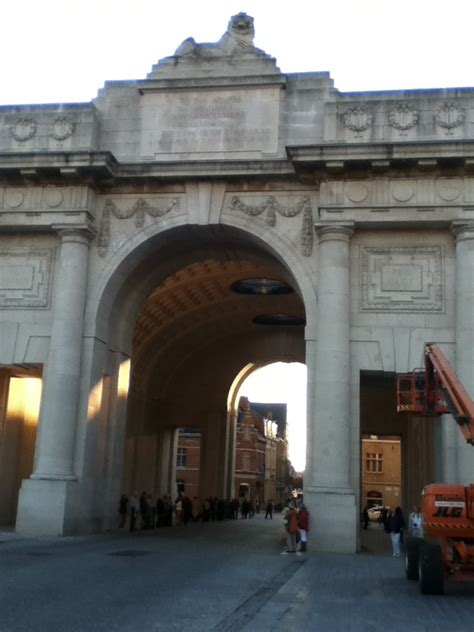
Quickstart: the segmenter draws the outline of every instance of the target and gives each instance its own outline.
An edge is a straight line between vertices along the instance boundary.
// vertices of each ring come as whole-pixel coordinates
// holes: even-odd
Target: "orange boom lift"
[[[448,579],[474,581],[474,484],[467,485],[432,484],[423,488],[422,509],[424,525],[424,538],[408,538],[406,545],[406,574],[409,579],[419,580],[421,592],[427,594],[441,594],[444,590],[444,581]],[[474,446],[474,403],[440,349],[432,342],[425,345],[425,367],[397,377],[397,411],[415,413],[425,416],[452,415],[467,443]]]

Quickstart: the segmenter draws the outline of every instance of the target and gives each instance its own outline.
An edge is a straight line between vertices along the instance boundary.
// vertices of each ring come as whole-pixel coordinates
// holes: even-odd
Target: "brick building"
[[[181,428],[179,431],[176,458],[176,484],[177,492],[184,492],[190,497],[199,496],[200,451],[201,443],[201,434],[198,429],[188,428]]]
[[[261,503],[273,498],[277,503],[285,500],[291,490],[289,473],[290,467],[288,460],[288,444],[285,436],[286,428],[286,404],[253,404],[245,397],[240,397],[236,437],[234,497],[247,497],[253,500],[259,499]],[[176,478],[177,490],[185,492],[189,496],[199,496],[199,476],[201,437],[200,432],[195,429],[183,428],[179,430],[176,463]]]
[[[401,448],[400,437],[394,436],[387,436],[367,435],[362,437],[362,505],[366,504],[370,507],[377,505],[395,506],[402,505],[401,490]]]

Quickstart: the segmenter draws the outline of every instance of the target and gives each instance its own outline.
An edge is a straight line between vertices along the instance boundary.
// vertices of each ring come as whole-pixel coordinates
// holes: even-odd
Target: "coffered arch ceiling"
[[[252,244],[226,240],[222,243],[208,243],[206,248],[188,243],[188,261],[168,275],[149,295],[136,321],[132,340],[133,378],[135,385],[141,384],[140,390],[152,390],[155,397],[174,390],[176,383],[197,388],[207,371],[212,372],[214,387],[222,379],[222,389],[228,388],[242,366],[249,362],[264,364],[279,360],[304,361],[304,325],[261,325],[253,322],[256,316],[282,314],[297,317],[304,322],[305,311],[295,283],[282,263],[275,257]],[[232,290],[233,283],[246,278],[276,279],[288,283],[294,291],[287,294],[240,294]],[[193,367],[194,377],[187,377],[187,367]]]

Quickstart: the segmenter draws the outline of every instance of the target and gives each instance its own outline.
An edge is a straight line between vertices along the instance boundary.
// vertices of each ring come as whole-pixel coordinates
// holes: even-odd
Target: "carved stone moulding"
[[[442,276],[442,250],[440,246],[414,247],[389,247],[385,248],[369,247],[363,247],[361,254],[361,312],[442,312],[444,308],[443,281]]]
[[[12,129],[12,135],[17,141],[22,142],[26,141],[30,139],[35,135],[37,127],[36,121],[31,118],[20,118],[16,123]]]
[[[50,136],[56,140],[61,141],[66,139],[72,135],[74,130],[74,124],[69,118],[65,117],[58,117],[54,122],[51,128],[50,132]]]
[[[55,208],[59,206],[63,202],[64,198],[64,193],[61,189],[54,187],[46,187],[43,192],[43,200],[47,207],[51,208]]]
[[[403,181],[399,182],[395,181],[396,182],[391,183],[391,190],[392,196],[396,201],[401,203],[405,203],[409,201],[414,197],[415,193],[415,188],[411,183]]]
[[[417,125],[419,118],[419,113],[416,107],[410,103],[402,103],[404,102],[398,104],[389,111],[388,119],[390,126],[402,132],[414,127]]]
[[[355,203],[360,203],[366,200],[369,193],[369,189],[367,185],[363,183],[354,182],[352,183],[347,183],[345,189],[346,197],[351,201]]]
[[[23,205],[25,199],[25,195],[20,189],[9,188],[5,190],[4,201],[5,207],[13,209],[18,208]]]
[[[436,182],[436,190],[439,197],[443,200],[447,202],[452,202],[456,200],[461,194],[461,188],[458,183],[445,180]]]
[[[99,255],[103,257],[107,254],[110,240],[110,231],[111,215],[120,220],[126,219],[135,218],[135,227],[139,229],[143,228],[145,221],[145,214],[155,219],[159,219],[169,213],[174,209],[179,209],[181,201],[180,198],[173,197],[160,200],[153,200],[153,205],[144,199],[139,199],[130,207],[124,209],[120,206],[110,199],[106,200],[104,205],[98,238],[98,242]]]
[[[363,106],[358,106],[349,109],[344,112],[342,116],[343,123],[346,128],[357,133],[367,130],[371,127],[373,120],[373,114],[370,108]]]
[[[0,309],[43,309],[49,307],[53,260],[53,250],[44,248],[1,248],[0,253]]]
[[[435,123],[438,126],[446,130],[448,134],[451,133],[453,129],[463,124],[465,117],[465,111],[462,106],[450,101],[441,104],[436,107],[433,114]]]
[[[283,217],[292,218],[302,213],[303,218],[303,222],[301,234],[301,247],[304,256],[311,256],[313,249],[313,219],[312,210],[309,198],[305,196],[301,198],[292,206],[286,206],[282,204],[273,196],[268,196],[261,202],[257,204],[251,204],[242,201],[239,196],[232,196],[229,201],[227,206],[228,210],[242,212],[251,217],[255,217],[265,213],[265,220],[266,224],[272,227],[276,226],[277,214]]]

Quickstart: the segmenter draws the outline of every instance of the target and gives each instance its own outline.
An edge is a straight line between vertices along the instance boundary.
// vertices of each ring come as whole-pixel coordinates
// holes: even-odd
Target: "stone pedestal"
[[[16,531],[26,536],[59,536],[75,531],[75,522],[72,518],[74,502],[74,494],[77,490],[78,482],[63,480],[39,480],[25,479],[22,483],[16,523]]]

